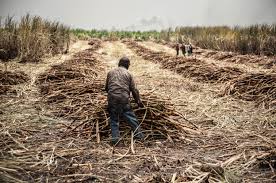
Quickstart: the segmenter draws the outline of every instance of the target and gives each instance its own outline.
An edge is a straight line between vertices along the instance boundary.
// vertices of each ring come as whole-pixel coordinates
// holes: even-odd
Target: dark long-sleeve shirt
[[[108,93],[108,100],[109,104],[125,104],[129,103],[130,93],[131,92],[137,104],[138,103],[140,102],[140,98],[139,93],[135,85],[135,83],[133,77],[127,69],[123,67],[119,67],[110,71],[107,76],[106,82],[105,89]]]

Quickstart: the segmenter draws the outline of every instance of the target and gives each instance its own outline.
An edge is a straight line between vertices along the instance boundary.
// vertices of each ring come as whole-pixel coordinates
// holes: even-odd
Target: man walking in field
[[[180,46],[178,42],[175,47],[176,49],[176,56],[180,55],[179,54]]]
[[[191,43],[187,44],[189,45],[185,45],[186,55],[188,56],[192,55],[193,51],[193,48]]]
[[[181,51],[182,51],[182,55],[185,56],[185,46],[183,42],[180,47]]]
[[[110,117],[110,123],[112,135],[112,144],[114,145],[118,143],[119,139],[119,118],[120,116],[124,117],[134,132],[134,137],[138,139],[142,139],[145,137],[141,131],[140,127],[139,127],[137,118],[131,108],[129,98],[131,93],[139,107],[143,107],[143,103],[141,102],[139,92],[136,87],[133,77],[128,70],[130,64],[130,60],[126,57],[122,57],[119,61],[118,67],[108,72],[106,82],[105,89],[108,94],[108,110]]]

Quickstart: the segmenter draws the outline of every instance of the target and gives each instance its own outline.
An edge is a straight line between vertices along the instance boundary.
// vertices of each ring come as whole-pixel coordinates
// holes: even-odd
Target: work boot
[[[112,138],[111,143],[113,146],[117,144],[118,144],[119,140],[119,138]]]
[[[143,141],[145,137],[143,133],[142,132],[138,132],[134,135],[134,139],[141,141]]]

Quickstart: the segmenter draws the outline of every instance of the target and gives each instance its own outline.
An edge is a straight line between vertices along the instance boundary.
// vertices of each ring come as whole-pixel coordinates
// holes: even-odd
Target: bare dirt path
[[[213,58],[208,58],[200,54],[197,54],[191,57],[196,57],[196,58],[204,61],[210,64],[214,64],[220,67],[233,67],[238,68],[246,72],[251,73],[267,72],[271,72],[271,70],[269,69],[265,69],[257,64],[246,64],[230,62],[227,62],[219,60],[211,59]],[[147,41],[143,42],[139,42],[140,45],[144,46],[149,49],[151,49],[155,51],[162,51],[167,53],[171,55],[176,55],[176,51],[173,49],[167,46],[159,44],[150,41]],[[180,56],[182,56],[182,53],[180,53]]]

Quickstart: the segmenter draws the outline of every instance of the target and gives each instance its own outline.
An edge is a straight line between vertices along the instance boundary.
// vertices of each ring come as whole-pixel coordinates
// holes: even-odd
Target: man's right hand
[[[144,106],[144,104],[140,101],[139,103],[138,101],[138,106],[139,108],[143,108]]]

